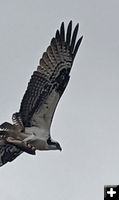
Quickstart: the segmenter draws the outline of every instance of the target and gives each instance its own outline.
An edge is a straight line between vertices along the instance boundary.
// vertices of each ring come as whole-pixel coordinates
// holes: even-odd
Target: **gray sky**
[[[55,31],[63,20],[67,24],[71,18],[73,21],[73,25],[80,21],[80,31],[79,36],[83,34],[84,38],[81,46],[75,60],[69,84],[58,106],[52,125],[52,137],[61,143],[63,150],[62,152],[37,152],[37,156],[32,156],[25,153],[12,162],[7,164],[0,168],[0,198],[6,200],[27,200],[41,199],[44,200],[72,200],[76,199],[83,200],[95,199],[98,200],[103,199],[103,188],[105,184],[119,184],[119,141],[119,60],[119,26],[118,22],[119,16],[119,0],[74,0],[76,1],[62,0],[58,1],[54,0],[49,1],[43,0],[21,0],[1,1],[0,2],[0,89],[1,93],[0,98],[0,123],[11,120],[12,113],[18,111],[21,100],[31,75],[36,68],[39,60],[49,44],[50,40],[54,35]]]

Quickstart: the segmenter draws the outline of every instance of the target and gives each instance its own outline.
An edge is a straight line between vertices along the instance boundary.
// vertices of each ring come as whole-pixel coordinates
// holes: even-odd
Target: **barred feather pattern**
[[[12,161],[23,152],[19,149],[19,148],[14,145],[7,143],[2,139],[0,139],[0,167],[7,163],[7,162],[11,162]]]
[[[70,21],[70,22],[67,29],[66,35],[65,37],[65,32],[64,23],[61,24],[60,30],[57,30],[54,39],[53,37],[49,46],[46,51],[47,52],[44,52],[39,64],[41,64],[37,67],[37,71],[34,72],[28,85],[28,86],[21,103],[20,112],[23,123],[25,127],[32,126],[32,120],[31,120],[34,113],[37,112],[40,107],[47,102],[50,95],[54,90],[59,94],[59,98],[57,102],[57,104],[64,91],[66,87],[70,77],[69,74],[75,57],[78,49],[82,40],[82,36],[76,43],[76,41],[78,30],[79,25],[77,24],[72,34],[72,21]],[[55,106],[53,112],[52,110],[52,115],[54,114],[54,111],[56,107]],[[53,116],[51,116],[51,120],[52,118]]]

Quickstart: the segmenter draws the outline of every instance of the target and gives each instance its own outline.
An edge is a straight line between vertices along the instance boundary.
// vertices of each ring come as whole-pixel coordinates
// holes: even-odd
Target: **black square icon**
[[[119,200],[119,185],[105,185],[104,188],[104,200]]]

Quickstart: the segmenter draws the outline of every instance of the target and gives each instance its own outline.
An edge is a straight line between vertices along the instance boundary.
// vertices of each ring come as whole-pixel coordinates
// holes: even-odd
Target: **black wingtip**
[[[58,42],[59,41],[61,44],[61,35],[59,30],[56,31],[56,36],[55,36]]]
[[[72,20],[70,20],[69,25],[69,26],[72,25]]]
[[[59,40],[59,30],[57,30],[56,33],[55,37],[57,37],[55,38]]]
[[[61,39],[64,43],[65,39],[65,33],[64,22],[61,23],[60,32]]]
[[[74,49],[73,54],[73,61],[75,57],[79,47],[82,41],[83,37],[82,35],[77,42]]]
[[[69,23],[67,28],[66,41],[67,44],[70,45],[71,39],[72,25],[72,19]]]
[[[56,31],[56,35],[55,36],[56,40],[60,42],[61,46],[63,43],[61,42],[65,42],[67,47],[69,47],[71,55],[72,55],[72,57],[73,61],[75,57],[79,47],[83,38],[83,36],[81,36],[78,40],[77,42],[77,36],[79,28],[79,23],[77,23],[73,31],[72,28],[72,20],[70,20],[67,27],[66,33],[65,34],[65,29],[64,22],[61,23],[60,29]],[[51,41],[51,45],[53,42],[54,41]]]
[[[79,22],[75,27],[73,32],[71,44],[71,52],[75,51],[74,50],[74,48],[76,40],[79,27]]]

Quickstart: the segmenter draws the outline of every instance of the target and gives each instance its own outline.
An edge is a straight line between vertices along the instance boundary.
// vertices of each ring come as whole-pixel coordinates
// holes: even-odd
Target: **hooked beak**
[[[57,150],[63,151],[62,150],[62,149],[59,143],[57,143]]]
[[[61,145],[59,149],[61,152],[62,150]]]

